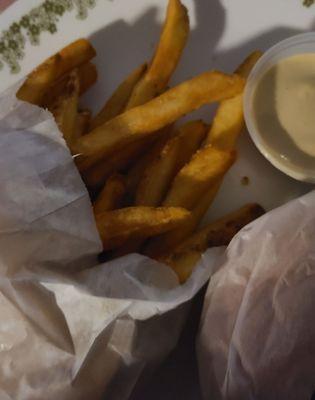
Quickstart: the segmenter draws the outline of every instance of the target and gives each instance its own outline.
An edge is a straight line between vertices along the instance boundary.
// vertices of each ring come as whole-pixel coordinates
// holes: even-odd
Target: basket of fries
[[[164,262],[172,267],[182,283],[189,277],[198,257],[194,256],[190,267],[185,253],[185,266],[181,265],[180,247],[188,249],[185,240],[189,240],[189,246],[201,255],[208,247],[226,245],[238,230],[262,213],[258,206],[250,205],[207,228],[201,233],[196,233],[201,220],[213,201],[227,172],[236,159],[235,143],[243,128],[243,116],[242,93],[246,78],[261,55],[259,51],[254,52],[238,67],[232,76],[216,71],[205,72],[172,88],[168,88],[169,81],[178,64],[189,35],[189,20],[186,8],[177,0],[170,0],[160,39],[151,61],[136,68],[118,87],[99,112],[93,117],[89,109],[80,109],[79,98],[97,79],[97,71],[91,61],[97,53],[88,40],[81,39],[71,44],[45,62],[31,73],[17,93],[19,99],[48,109],[54,116],[90,194],[93,204],[96,223],[103,243],[102,261],[111,260],[130,253],[140,253]],[[200,120],[177,124],[178,119],[203,106],[215,102],[221,102],[211,126]]]
[[[20,187],[12,189],[12,179],[6,174],[3,179],[3,216],[10,210],[10,203],[15,195],[21,214],[15,228],[16,216],[9,218],[0,249],[11,248],[12,232],[18,232],[13,240],[23,240],[24,251],[14,259],[4,259],[6,284],[2,291],[19,310],[19,315],[9,311],[13,329],[20,325],[26,334],[8,343],[7,364],[16,360],[15,378],[2,385],[0,390],[9,398],[20,399],[22,395],[17,382],[24,378],[29,395],[22,398],[88,398],[127,399],[136,383],[147,369],[154,368],[174,348],[187,314],[187,304],[214,272],[219,262],[222,250],[242,228],[263,214],[264,210],[257,204],[249,204],[201,228],[200,224],[218,192],[226,174],[237,158],[236,142],[244,126],[242,96],[246,79],[262,53],[255,51],[230,75],[219,71],[206,71],[174,87],[169,87],[170,79],[178,64],[189,35],[189,20],[186,8],[177,0],[169,0],[166,17],[159,41],[151,60],[140,65],[120,84],[95,116],[89,108],[80,106],[80,98],[97,80],[97,70],[92,61],[97,53],[88,39],[80,39],[68,45],[31,72],[17,92],[18,101],[6,94],[0,100],[4,104],[10,104],[2,113],[3,127],[13,132],[0,146],[3,155],[8,153],[18,132],[27,131],[22,140],[26,155],[12,152],[10,158],[2,157],[3,166],[19,179]],[[207,104],[218,103],[218,108],[210,125],[201,120],[179,121],[182,117]],[[16,358],[19,348],[24,353],[23,360]],[[16,156],[22,168],[16,170]],[[21,188],[29,193],[26,197],[21,195]],[[10,366],[9,375],[14,375]]]

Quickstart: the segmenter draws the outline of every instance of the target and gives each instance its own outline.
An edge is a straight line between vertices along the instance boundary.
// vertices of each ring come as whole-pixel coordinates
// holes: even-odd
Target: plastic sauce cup
[[[309,53],[315,54],[315,33],[306,33],[297,35],[280,42],[268,50],[259,60],[249,75],[245,89],[244,96],[244,116],[248,131],[257,148],[276,168],[293,178],[302,181],[315,183],[315,168],[304,168],[289,161],[284,157],[280,156],[270,149],[270,144],[264,140],[264,132],[260,131],[256,124],[254,116],[254,99],[255,91],[260,80],[267,71],[281,60],[295,55]],[[315,134],[315,125],[314,127],[314,136]],[[314,105],[314,113],[315,111],[315,103]]]

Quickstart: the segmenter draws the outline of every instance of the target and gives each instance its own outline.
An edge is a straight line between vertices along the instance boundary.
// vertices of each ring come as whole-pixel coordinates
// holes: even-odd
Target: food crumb
[[[243,178],[242,176],[241,183],[243,186],[248,186],[250,182],[250,181],[249,177],[245,176]]]

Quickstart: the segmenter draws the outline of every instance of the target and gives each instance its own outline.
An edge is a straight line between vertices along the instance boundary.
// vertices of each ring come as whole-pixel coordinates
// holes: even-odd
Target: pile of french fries
[[[228,244],[237,231],[263,213],[263,209],[255,204],[248,205],[199,231],[196,230],[219,190],[225,175],[236,159],[235,143],[244,126],[242,100],[245,81],[261,54],[257,51],[251,54],[231,76],[217,71],[207,71],[172,88],[168,87],[170,79],[178,64],[189,35],[189,20],[186,8],[177,0],[169,0],[166,18],[156,50],[151,61],[136,68],[118,87],[99,112],[94,117],[89,109],[80,108],[79,99],[97,80],[97,70],[90,60],[97,54],[91,44],[85,39],[77,40],[46,61],[30,74],[17,94],[18,98],[48,109],[52,112],[76,163],[93,201],[95,219],[104,247],[103,259],[111,259],[136,251],[162,261],[172,267],[182,283],[190,276],[197,261],[208,247]],[[215,102],[219,103],[211,126],[200,120],[178,124],[178,120],[183,116],[202,106]]]

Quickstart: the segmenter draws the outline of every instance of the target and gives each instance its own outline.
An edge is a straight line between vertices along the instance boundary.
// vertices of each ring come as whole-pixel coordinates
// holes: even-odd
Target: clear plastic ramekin
[[[315,168],[306,169],[292,163],[284,158],[277,157],[264,140],[263,132],[259,131],[255,124],[253,106],[253,99],[257,85],[264,73],[281,60],[294,55],[309,53],[315,53],[315,32],[311,32],[294,36],[284,40],[272,47],[261,57],[251,72],[246,84],[244,96],[244,113],[246,125],[249,133],[258,150],[277,168],[286,174],[295,179],[306,182],[315,183]],[[314,113],[315,111],[315,103],[314,105]],[[314,136],[315,134],[315,126],[314,128]]]

